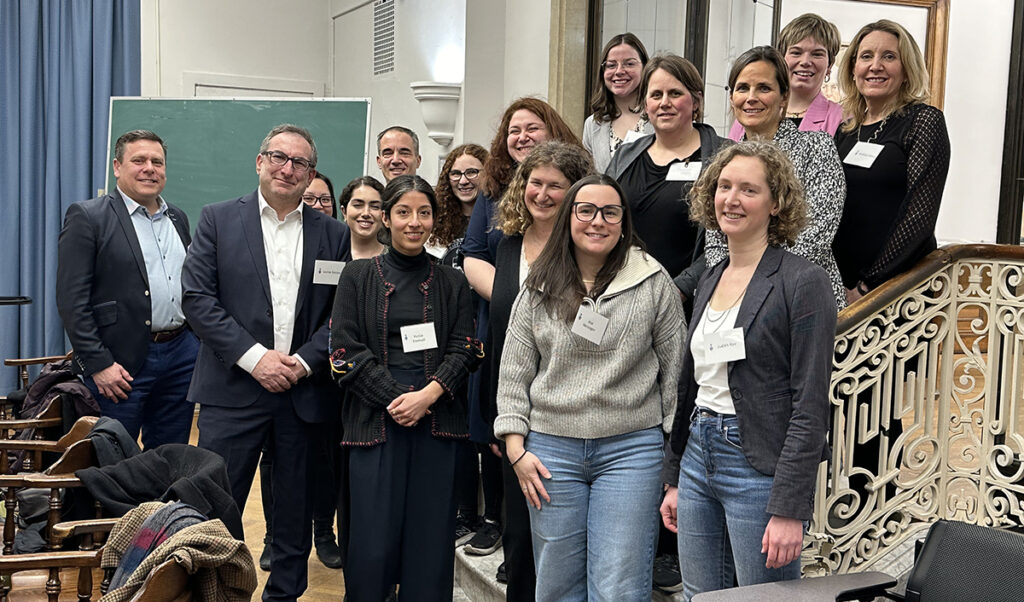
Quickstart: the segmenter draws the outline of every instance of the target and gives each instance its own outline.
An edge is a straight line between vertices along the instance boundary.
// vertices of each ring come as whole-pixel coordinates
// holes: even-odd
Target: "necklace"
[[[586,284],[594,284],[595,282],[595,280],[582,279],[582,282]]]
[[[744,296],[747,288],[745,286],[738,298],[728,307],[725,310],[721,311],[717,317],[712,316],[712,312],[718,312],[710,307],[710,300],[702,324],[702,335],[709,335],[709,325],[713,327],[710,331],[710,335],[716,333],[721,329],[725,322],[727,317],[737,308],[740,301]]]
[[[791,112],[787,113],[787,117],[794,118],[801,118],[805,115],[808,110],[809,109],[804,109],[803,111],[795,112]]]
[[[879,135],[883,130],[887,122],[889,115],[887,115],[881,122],[878,127],[875,131],[869,138],[865,143],[872,143]],[[860,137],[861,127],[859,124],[857,134],[857,141],[860,142]]]

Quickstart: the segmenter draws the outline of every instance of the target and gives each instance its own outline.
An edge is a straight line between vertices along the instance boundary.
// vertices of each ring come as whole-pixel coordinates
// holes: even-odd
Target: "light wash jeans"
[[[740,586],[800,578],[799,557],[784,568],[766,569],[767,554],[761,553],[762,538],[770,516],[766,510],[774,478],[759,472],[749,464],[740,445],[739,423],[735,416],[723,417],[698,416],[691,421],[689,438],[680,465],[677,515],[679,552],[684,598],[687,602],[698,593],[732,587],[734,573]]]
[[[537,577],[536,601],[541,602],[556,601],[625,602],[650,600],[654,549],[657,533],[656,515],[662,492],[659,471],[663,456],[663,436],[660,427],[599,439],[580,439],[533,433],[526,438],[526,449],[537,456],[553,476],[543,483],[551,499],[550,504],[543,501],[541,510],[529,506]]]

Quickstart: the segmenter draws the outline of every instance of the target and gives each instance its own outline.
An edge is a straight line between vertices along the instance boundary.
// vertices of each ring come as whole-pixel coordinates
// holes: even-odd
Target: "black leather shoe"
[[[327,567],[333,569],[342,568],[343,562],[341,551],[332,532],[329,535],[321,538],[319,537],[314,540],[317,558]]]
[[[269,541],[265,541],[263,550],[260,556],[258,564],[260,569],[264,571],[270,571],[271,567],[271,546]]]

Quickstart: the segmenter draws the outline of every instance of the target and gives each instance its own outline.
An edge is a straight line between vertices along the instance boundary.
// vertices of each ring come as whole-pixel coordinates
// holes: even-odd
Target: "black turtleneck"
[[[422,370],[424,366],[423,351],[408,353],[403,351],[400,327],[424,322],[424,295],[418,286],[429,277],[431,267],[429,255],[423,250],[418,256],[407,256],[389,246],[388,252],[384,254],[382,265],[384,279],[395,286],[394,292],[390,295],[387,315],[388,349],[388,368],[400,370]]]

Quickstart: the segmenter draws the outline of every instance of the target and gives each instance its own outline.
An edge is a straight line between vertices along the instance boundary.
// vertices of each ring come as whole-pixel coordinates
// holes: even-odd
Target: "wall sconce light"
[[[462,84],[427,81],[420,81],[410,83],[415,99],[419,101],[423,120],[428,130],[428,136],[441,146],[447,148],[453,140],[458,106]]]

